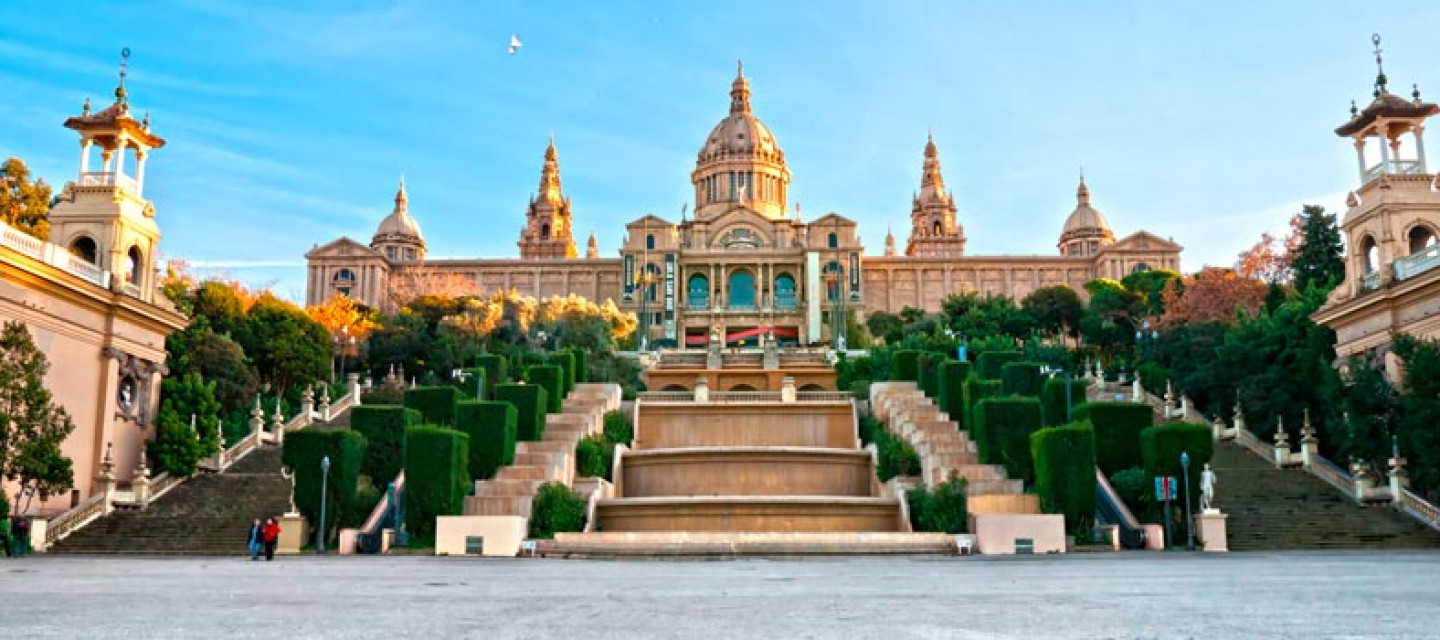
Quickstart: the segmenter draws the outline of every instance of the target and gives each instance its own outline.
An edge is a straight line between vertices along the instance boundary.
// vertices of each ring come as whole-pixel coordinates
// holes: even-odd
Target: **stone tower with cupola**
[[[927,136],[922,169],[921,190],[912,197],[912,227],[905,252],[906,256],[933,258],[951,258],[963,256],[966,239],[962,227],[956,220],[957,209],[952,194],[946,192],[937,149],[932,136]]]
[[[125,81],[129,52],[127,48],[122,54],[122,61],[113,103],[95,113],[87,97],[80,115],[66,119],[64,125],[80,135],[80,153],[77,178],[65,185],[49,215],[51,242],[67,249],[73,262],[78,261],[93,267],[101,278],[108,274],[108,285],[115,290],[125,289],[148,302],[152,300],[156,276],[154,262],[161,235],[154,218],[156,209],[144,196],[145,168],[151,151],[163,147],[166,141],[151,130],[149,114],[137,120],[132,113]]]
[[[545,152],[541,178],[537,194],[529,203],[526,214],[526,223],[522,230],[518,243],[521,259],[572,259],[578,257],[573,236],[571,203],[562,190],[558,162],[558,154],[552,137]]]

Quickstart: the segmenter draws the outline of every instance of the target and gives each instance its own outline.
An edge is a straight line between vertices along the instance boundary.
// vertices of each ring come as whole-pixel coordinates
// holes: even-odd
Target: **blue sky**
[[[1366,8],[1351,2],[724,2],[407,2],[360,0],[324,2],[89,2],[10,0],[0,23],[0,156],[19,156],[56,185],[74,177],[79,147],[60,123],[90,95],[103,105],[114,89],[119,49],[133,49],[128,85],[133,109],[151,111],[154,130],[169,140],[147,167],[147,194],[157,205],[165,253],[298,299],[304,292],[303,252],[342,235],[367,241],[389,206],[401,172],[433,257],[513,257],[524,208],[536,188],[547,136],[556,135],[565,190],[574,203],[578,244],[594,229],[604,255],[615,255],[623,223],[649,212],[676,219],[702,139],[726,112],[736,59],[744,59],[756,112],[774,131],[794,176],[790,193],[810,220],[831,210],[858,220],[868,252],[879,254],[889,224],[903,249],[911,193],[918,187],[925,134],[932,128],[973,254],[1050,254],[1073,200],[1079,166],[1118,236],[1143,228],[1185,245],[1184,268],[1230,263],[1265,230],[1284,230],[1289,213],[1308,201],[1336,208],[1357,181],[1353,151],[1331,131],[1346,118],[1350,99],[1367,100],[1375,72],[1369,36],[1382,32],[1392,88],[1408,96],[1412,82],[1440,97],[1434,40],[1440,4],[1395,1]],[[517,56],[505,54],[511,32],[526,43]]]

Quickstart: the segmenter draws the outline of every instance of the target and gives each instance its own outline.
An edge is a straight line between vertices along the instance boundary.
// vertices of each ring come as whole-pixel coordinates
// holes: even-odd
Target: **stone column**
[[[259,393],[255,397],[255,403],[250,415],[249,425],[252,436],[256,442],[256,446],[263,444],[264,439],[263,434],[265,421]]]
[[[1132,402],[1140,403],[1144,401],[1143,389],[1138,376],[1132,383]]]
[[[1191,410],[1191,404],[1188,395],[1182,394],[1179,414],[1179,418],[1183,421],[1188,421]]]
[[[1224,439],[1226,432],[1226,426],[1218,411],[1212,425],[1212,440],[1218,441]]]
[[[331,419],[331,399],[329,395],[329,385],[323,385],[319,411],[321,420],[328,423]]]
[[[1274,445],[1274,463],[1278,466],[1285,466],[1289,461],[1291,452],[1287,434],[1283,425],[1283,419],[1277,417],[1277,428],[1273,439]]]
[[[226,454],[225,439],[223,429],[223,421],[217,420],[217,450],[214,455],[214,465],[218,472],[223,472],[226,466],[225,462]]]
[[[114,473],[115,467],[111,453],[112,443],[107,442],[105,454],[100,465],[100,472],[96,479],[99,491],[103,494],[103,513],[107,515],[113,511],[114,496],[116,491],[116,479]]]
[[[1173,392],[1173,386],[1171,382],[1167,380],[1166,385],[1166,390],[1164,395],[1163,416],[1167,420],[1175,417],[1175,400]]]
[[[307,386],[302,395],[300,418],[302,427],[310,425],[313,418],[315,404],[314,397],[313,386]]]
[[[282,410],[280,397],[277,395],[275,403],[275,411],[272,417],[271,425],[274,432],[274,442],[278,445],[283,445],[284,439],[284,429],[285,425]]]
[[[359,373],[353,372],[348,374],[346,379],[348,392],[352,396],[354,406],[359,406],[361,403],[361,393],[359,381]]]
[[[145,461],[145,453],[142,445],[138,464],[132,476],[132,485],[134,493],[134,498],[136,502],[142,510],[148,507],[150,500],[150,471]]]
[[[1354,499],[1358,502],[1363,503],[1367,497],[1374,491],[1374,479],[1367,464],[1363,462],[1359,462],[1352,459],[1351,470],[1354,483]]]
[[[1310,421],[1308,409],[1304,412],[1304,420],[1301,431],[1301,455],[1303,468],[1310,468],[1313,462],[1318,456],[1318,439],[1315,434],[1315,431]]]

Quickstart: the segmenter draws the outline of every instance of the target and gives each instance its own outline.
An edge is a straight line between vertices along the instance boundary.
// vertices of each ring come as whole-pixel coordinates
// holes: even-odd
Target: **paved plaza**
[[[924,638],[1434,638],[1440,633],[1440,553],[1309,553],[1212,555],[1132,554],[1053,557],[760,559],[708,561],[602,561],[409,557],[365,558],[283,558],[268,564],[241,559],[34,557],[0,562],[0,638],[405,638],[859,638],[891,640]]]

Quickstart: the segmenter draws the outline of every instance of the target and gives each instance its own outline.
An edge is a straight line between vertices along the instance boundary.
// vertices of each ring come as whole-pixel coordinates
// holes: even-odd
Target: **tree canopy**
[[[29,169],[22,160],[13,157],[0,164],[0,220],[7,224],[42,240],[48,239],[50,228],[48,219],[53,189],[42,179],[33,179]]]
[[[6,322],[0,332],[0,476],[20,484],[22,498],[12,506],[18,511],[24,511],[29,499],[37,496],[42,500],[69,490],[73,485],[72,463],[61,451],[61,445],[74,429],[74,424],[64,409],[54,402],[52,395],[43,382],[49,367],[46,357],[35,345],[27,328],[20,322]]]

